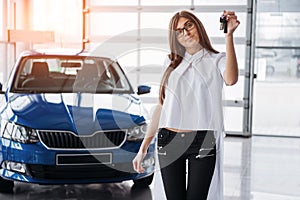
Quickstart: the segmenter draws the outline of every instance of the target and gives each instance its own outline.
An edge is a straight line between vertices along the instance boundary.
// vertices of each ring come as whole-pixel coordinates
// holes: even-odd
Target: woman
[[[166,196],[170,200],[178,199],[182,200],[187,199],[195,199],[199,200],[211,199],[215,200],[219,199],[223,199],[222,180],[222,158],[223,148],[222,139],[224,131],[223,126],[222,101],[222,87],[224,82],[227,85],[234,85],[238,79],[238,66],[233,41],[233,33],[240,23],[237,18],[234,12],[224,11],[223,14],[227,21],[227,33],[225,34],[226,46],[226,53],[220,53],[212,47],[203,25],[195,15],[187,11],[182,11],[175,14],[170,21],[169,32],[169,39],[171,52],[165,62],[166,69],[162,79],[159,97],[159,103],[154,110],[151,122],[149,126],[144,140],[137,155],[133,161],[133,168],[139,173],[143,172],[142,162],[149,146],[159,127],[158,136],[158,155]],[[186,169],[188,176],[186,184]]]

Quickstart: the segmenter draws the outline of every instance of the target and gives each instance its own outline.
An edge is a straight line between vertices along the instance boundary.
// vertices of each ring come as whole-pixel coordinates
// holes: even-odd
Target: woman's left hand
[[[136,156],[132,162],[133,166],[133,168],[136,172],[141,173],[142,173],[146,170],[142,167],[142,162],[144,158],[146,155],[146,153],[144,153],[138,152]]]
[[[223,15],[224,16],[226,17],[227,23],[227,34],[233,34],[233,33],[238,26],[239,26],[240,22],[241,21],[237,20],[237,16],[236,16],[234,11],[228,11],[224,10]]]

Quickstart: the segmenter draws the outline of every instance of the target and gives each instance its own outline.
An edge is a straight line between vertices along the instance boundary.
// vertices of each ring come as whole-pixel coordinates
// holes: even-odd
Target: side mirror
[[[138,89],[137,93],[138,95],[150,93],[151,91],[151,87],[149,86],[143,85],[142,85],[138,86],[137,90]]]

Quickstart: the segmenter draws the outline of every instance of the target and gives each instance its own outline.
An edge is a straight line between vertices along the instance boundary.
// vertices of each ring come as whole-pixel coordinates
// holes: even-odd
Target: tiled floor
[[[252,138],[228,137],[225,138],[224,178],[224,190],[225,200],[300,200],[300,139],[289,138],[252,136]],[[150,188],[142,190],[132,188],[132,181],[115,184],[68,185],[60,186],[45,186],[17,183],[15,189],[14,194],[0,194],[0,200],[6,200],[12,199],[15,200],[23,200],[62,199],[66,200],[85,199],[118,199],[126,200],[130,199],[155,200],[161,200],[165,199],[162,186],[161,178],[159,172],[157,172],[154,181]]]
[[[228,137],[225,141],[224,175],[225,181],[224,187],[225,193],[225,199],[232,200],[236,199],[243,200],[253,199],[258,200],[300,200],[300,139],[291,138],[269,137],[264,137],[254,136],[251,138],[234,138]]]

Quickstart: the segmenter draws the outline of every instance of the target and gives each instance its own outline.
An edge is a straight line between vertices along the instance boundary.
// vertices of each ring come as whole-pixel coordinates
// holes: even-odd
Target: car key
[[[227,33],[227,20],[226,20],[224,15],[220,17],[220,30],[224,30],[224,33]]]

